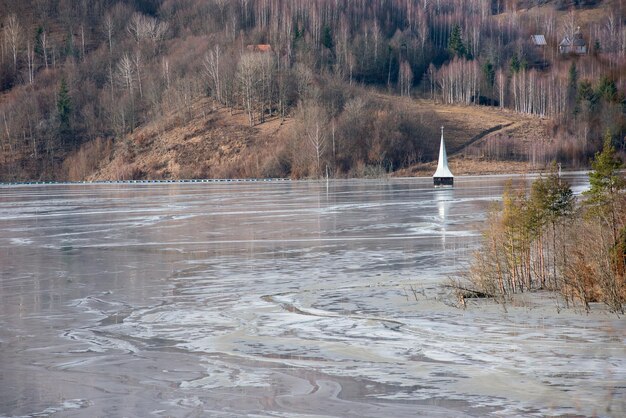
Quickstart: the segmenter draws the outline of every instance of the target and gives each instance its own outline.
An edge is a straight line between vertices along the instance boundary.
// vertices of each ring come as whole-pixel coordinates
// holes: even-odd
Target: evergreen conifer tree
[[[465,46],[463,42],[461,30],[460,26],[457,23],[453,28],[450,37],[448,45],[448,49],[451,55],[459,57],[464,57],[466,54],[466,50]]]
[[[618,222],[624,211],[624,191],[626,188],[626,181],[623,175],[620,171],[622,164],[612,143],[612,137],[610,131],[607,130],[604,140],[604,145],[602,151],[597,153],[591,164],[593,170],[589,173],[590,189],[584,193],[587,197],[585,203],[591,216],[597,217],[607,224],[612,231],[613,246],[618,243]]]

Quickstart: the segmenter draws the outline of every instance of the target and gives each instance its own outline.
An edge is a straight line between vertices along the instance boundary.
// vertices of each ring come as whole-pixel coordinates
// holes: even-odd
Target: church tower
[[[449,168],[448,165],[446,150],[444,140],[443,131],[444,127],[442,125],[441,130],[441,138],[439,156],[437,169],[433,176],[434,186],[453,186],[454,177]]]

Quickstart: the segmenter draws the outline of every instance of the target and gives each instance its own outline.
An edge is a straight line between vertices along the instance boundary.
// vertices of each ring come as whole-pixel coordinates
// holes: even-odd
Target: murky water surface
[[[601,312],[590,315],[532,304],[506,310],[496,305],[462,310],[450,306],[440,285],[465,267],[480,238],[479,230],[490,204],[500,196],[505,177],[459,178],[453,190],[434,190],[429,179],[367,181],[201,184],[0,186],[0,416],[372,416],[376,417],[594,414],[624,416],[626,392],[626,329],[623,319]],[[585,175],[573,175],[572,182],[579,193],[585,186]]]

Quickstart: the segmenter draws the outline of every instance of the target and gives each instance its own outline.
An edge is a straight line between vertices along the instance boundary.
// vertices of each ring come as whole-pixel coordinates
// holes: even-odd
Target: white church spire
[[[447,156],[446,151],[444,140],[443,131],[444,127],[442,125],[441,130],[441,138],[439,156],[437,170],[433,176],[434,184],[435,186],[446,185],[453,185],[453,175],[450,170],[448,166]]]

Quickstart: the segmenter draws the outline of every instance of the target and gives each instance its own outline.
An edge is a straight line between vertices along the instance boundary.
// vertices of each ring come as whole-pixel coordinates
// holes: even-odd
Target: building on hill
[[[538,46],[546,46],[547,44],[546,40],[544,35],[540,34],[536,35],[531,35],[531,41],[533,45]]]
[[[256,52],[267,53],[272,52],[272,48],[270,44],[250,44],[252,45],[247,45],[246,47],[249,52]]]
[[[549,66],[549,62],[546,58],[547,42],[543,34],[536,34],[530,36],[530,42],[533,48],[529,50],[528,58],[530,67],[540,70],[545,70]]]
[[[574,54],[583,55],[587,53],[587,46],[580,29],[580,27],[578,27],[573,35],[573,39],[567,34],[559,44],[559,52],[562,54],[572,53]]]

